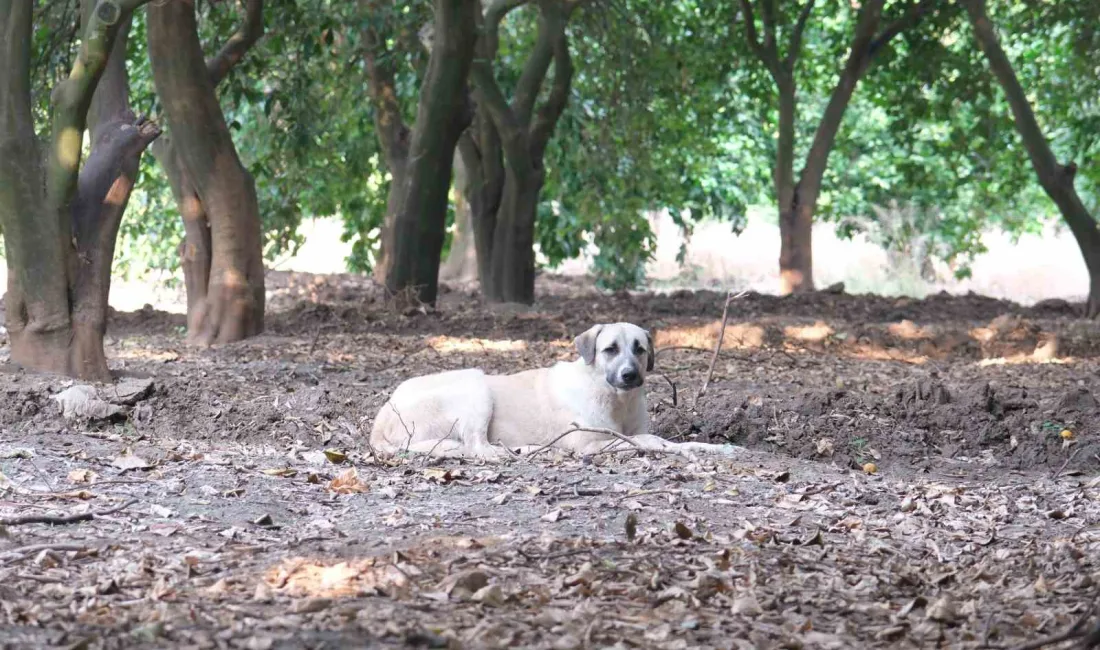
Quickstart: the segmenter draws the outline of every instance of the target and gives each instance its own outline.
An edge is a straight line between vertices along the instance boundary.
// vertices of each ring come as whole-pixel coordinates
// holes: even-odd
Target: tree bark
[[[133,10],[145,3],[141,0],[86,2],[82,8],[82,44],[70,76],[53,90],[54,113],[48,163],[44,167],[30,112],[29,69],[33,3],[28,0],[3,0],[0,5],[5,67],[0,72],[0,222],[5,233],[9,279],[5,303],[12,361],[31,369],[96,380],[110,380],[103,344],[115,238],[136,176],[141,154],[160,133],[154,125],[134,117],[128,106],[128,82],[125,69],[126,38]],[[92,152],[81,170],[81,144],[90,116]]]
[[[1004,93],[1014,117],[1014,121],[1041,186],[1058,208],[1076,240],[1084,258],[1090,279],[1090,288],[1085,310],[1087,318],[1094,318],[1100,315],[1100,232],[1096,221],[1087,209],[1077,192],[1074,183],[1076,165],[1071,162],[1064,165],[1059,163],[1038,123],[1026,94],[1015,73],[1011,62],[1000,44],[995,28],[986,11],[984,0],[966,0],[965,4],[976,39]]]
[[[236,341],[263,332],[265,296],[261,225],[254,181],[241,163],[216,95],[217,70],[228,70],[221,65],[213,69],[205,60],[198,36],[194,0],[177,0],[148,7],[149,54],[156,87],[172,137],[171,146],[183,171],[180,188],[173,188],[184,203],[196,196],[210,226],[210,266],[205,295],[189,297],[188,336],[191,342],[205,345]],[[199,215],[199,208],[181,206],[181,213]],[[200,286],[201,273],[192,278],[192,286]],[[192,229],[201,238],[197,223],[192,222]],[[194,194],[186,192],[190,184]]]
[[[440,268],[440,282],[468,283],[478,278],[478,271],[475,239],[472,220],[472,207],[467,195],[467,188],[470,182],[468,173],[461,152],[456,149],[453,165],[454,174],[453,193],[455,197],[455,231],[448,256]]]
[[[385,283],[394,263],[395,225],[405,195],[411,131],[403,118],[397,88],[394,58],[388,49],[386,36],[376,29],[376,17],[385,9],[381,0],[360,0],[360,10],[364,19],[364,25],[361,31],[364,59],[367,71],[368,89],[373,107],[375,129],[386,165],[390,173],[387,206],[381,231],[380,249],[374,269],[374,277],[381,285]]]
[[[415,302],[434,305],[437,297],[440,260],[445,232],[446,213],[454,155],[459,137],[471,122],[466,84],[477,39],[476,18],[479,13],[479,0],[436,0],[434,38],[427,72],[421,88],[417,115],[411,138],[400,207],[393,225],[393,247],[385,275],[385,285],[388,291],[402,302],[410,301],[409,293],[415,293]]]
[[[524,0],[497,0],[486,10],[478,57],[471,71],[479,113],[478,130],[479,146],[462,146],[463,158],[481,167],[471,194],[480,189],[479,210],[473,212],[482,292],[489,301],[531,304],[534,300],[535,259],[533,251],[535,223],[544,176],[543,161],[546,146],[568,102],[573,72],[566,29],[571,14],[578,4],[575,0],[540,0],[536,43],[522,70],[511,102],[507,100],[496,81],[491,65],[498,50],[499,24],[508,12],[524,4]],[[547,100],[537,109],[537,100],[552,65],[553,80]]]
[[[762,40],[756,28],[751,0],[741,0],[742,19],[749,47],[770,72],[777,87],[779,110],[779,127],[775,181],[781,237],[780,268],[780,293],[785,294],[813,291],[812,233],[813,221],[827,162],[855,88],[876,54],[898,34],[916,24],[927,11],[937,4],[938,0],[920,0],[910,5],[902,16],[889,24],[876,36],[885,0],[869,0],[860,6],[857,23],[847,59],[820,120],[803,167],[796,180],[793,171],[794,140],[797,111],[794,71],[800,52],[803,34],[814,5],[814,0],[807,0],[790,35],[785,56],[778,51],[775,0],[760,0],[764,35]]]

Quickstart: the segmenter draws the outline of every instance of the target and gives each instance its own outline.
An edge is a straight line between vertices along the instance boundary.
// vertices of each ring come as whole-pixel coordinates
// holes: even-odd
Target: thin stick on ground
[[[0,525],[9,527],[19,525],[41,523],[59,525],[81,522],[90,520],[119,512],[138,502],[138,499],[131,499],[119,505],[105,510],[67,515],[30,515],[7,518],[0,518]]]
[[[539,448],[527,455],[530,458],[544,451],[552,446],[566,436],[572,433],[580,431],[605,434],[613,437],[632,446],[638,450],[643,450],[637,443],[621,433],[605,428],[581,427],[575,423],[571,423],[570,428]]]
[[[11,562],[25,558],[27,555],[37,553],[43,551],[61,551],[59,552],[72,551],[76,552],[88,550],[88,545],[81,543],[65,542],[67,543],[43,543],[24,546],[0,552],[0,561],[7,562]]]
[[[720,353],[728,320],[728,310],[731,302],[747,294],[747,291],[742,291],[735,295],[731,290],[728,294],[724,304],[720,329],[717,340],[709,365],[706,377],[703,383],[694,398],[693,407],[698,404],[699,399],[703,396],[708,388],[713,375],[717,360]]]
[[[1084,640],[1087,642],[1093,637],[1085,627],[1085,623],[1089,620],[1095,611],[1095,607],[1089,607],[1081,617],[1077,619],[1071,627],[1061,633],[1046,637],[1011,648],[1010,650],[1039,650],[1045,647],[1061,643],[1068,640],[1089,636]],[[1095,644],[1086,646],[1083,642],[1079,647],[1086,648],[1094,647]]]

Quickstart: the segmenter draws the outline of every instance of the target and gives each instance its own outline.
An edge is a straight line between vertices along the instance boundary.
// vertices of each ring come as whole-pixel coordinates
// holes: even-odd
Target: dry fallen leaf
[[[333,449],[327,449],[323,452],[328,461],[334,464],[339,464],[345,462],[347,458],[346,454],[341,451]]]
[[[678,520],[675,524],[674,529],[677,536],[681,539],[687,540],[691,539],[695,536],[688,526]]]
[[[124,471],[139,469],[146,469],[152,466],[147,461],[138,456],[133,455],[132,451],[127,449],[112,461],[113,466]]]
[[[552,523],[556,522],[562,518],[563,512],[560,508],[552,511],[542,516],[540,520],[546,521]]]
[[[367,492],[369,488],[359,477],[356,468],[352,467],[342,472],[331,481],[327,488],[330,491],[339,494],[350,494]]]
[[[635,512],[629,512],[626,517],[625,522],[625,531],[628,541],[633,542],[636,536],[637,530],[637,518]]]
[[[271,476],[287,478],[295,476],[298,471],[288,467],[283,468],[275,468],[263,469],[262,472],[267,475]]]
[[[73,483],[89,483],[94,482],[98,475],[94,471],[87,469],[76,469],[69,472],[68,476],[68,480]]]

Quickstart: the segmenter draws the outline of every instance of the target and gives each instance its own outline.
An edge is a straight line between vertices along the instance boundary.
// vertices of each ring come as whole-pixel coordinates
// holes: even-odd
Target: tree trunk
[[[401,303],[417,302],[434,305],[437,297],[440,260],[445,233],[446,215],[454,155],[459,138],[470,122],[466,84],[477,38],[476,19],[480,9],[478,0],[435,0],[435,37],[425,78],[422,85],[416,120],[412,133],[400,209],[393,224],[393,242],[385,275],[385,288]]]
[[[379,253],[373,271],[376,281],[384,285],[387,277],[392,272],[395,226],[405,196],[411,132],[403,118],[397,90],[395,60],[390,44],[393,35],[379,32],[378,25],[387,22],[378,18],[387,8],[381,0],[359,0],[362,21],[361,36],[367,72],[369,92],[373,106],[375,132],[391,177],[388,192],[387,206],[381,230]]]
[[[535,259],[533,246],[534,242],[534,227],[543,179],[542,172],[534,172],[526,176],[519,176],[512,170],[507,171],[502,202],[496,216],[497,225],[491,251],[490,275],[482,281],[482,292],[491,302],[530,304],[534,302]]]
[[[859,7],[857,22],[848,56],[837,83],[832,92],[797,181],[793,180],[793,161],[795,122],[797,115],[794,76],[794,67],[800,54],[803,32],[814,6],[814,0],[807,0],[790,35],[785,56],[779,55],[775,0],[761,0],[765,38],[760,38],[756,28],[752,2],[741,0],[742,16],[747,42],[757,58],[766,66],[777,86],[779,107],[779,131],[775,177],[781,236],[780,271],[780,292],[784,294],[812,291],[814,287],[812,271],[812,230],[814,214],[829,156],[855,88],[876,54],[898,34],[916,24],[938,0],[919,0],[911,4],[900,18],[890,23],[876,36],[885,0],[868,0]]]
[[[477,258],[470,203],[468,197],[469,175],[460,153],[456,150],[453,166],[454,172],[453,193],[455,197],[455,231],[448,256],[440,269],[440,281],[466,284],[478,278]]]
[[[134,117],[128,106],[128,81],[125,69],[126,39],[133,11],[141,1],[85,3],[82,9],[82,43],[72,75],[56,87],[52,96],[55,103],[48,165],[43,166],[30,112],[29,69],[32,4],[29,0],[4,0],[0,2],[0,31],[3,35],[5,69],[0,70],[0,218],[5,234],[9,279],[5,303],[12,361],[31,369],[103,381],[111,379],[102,343],[106,329],[111,267],[118,229],[136,177],[141,154],[160,133],[156,126]],[[82,136],[90,117],[92,124],[92,151],[82,170],[80,164]]]
[[[149,54],[156,86],[172,136],[172,147],[176,153],[185,179],[191,184],[209,223],[211,245],[209,279],[205,295],[188,300],[194,307],[189,312],[189,340],[200,344],[227,343],[262,333],[265,299],[261,225],[254,181],[240,161],[215,93],[214,81],[206,63],[199,40],[193,0],[175,0],[148,8]],[[181,193],[185,203],[189,194]]]
[[[492,4],[485,16],[478,56],[471,73],[479,115],[478,129],[479,141],[481,204],[473,214],[482,290],[488,301],[532,304],[534,300],[534,233],[540,194],[544,181],[543,157],[549,140],[568,102],[573,72],[566,29],[571,13],[579,3],[547,0],[540,2],[536,42],[517,81],[512,101],[508,101],[495,79],[491,64],[497,53],[499,24],[508,12],[524,3],[500,2]],[[537,101],[552,64],[554,71],[552,85],[543,104],[536,109]],[[463,158],[475,158],[469,147],[463,142]]]
[[[1090,288],[1086,306],[1086,317],[1093,318],[1100,316],[1100,232],[1096,221],[1087,209],[1077,192],[1074,183],[1077,168],[1073,162],[1063,165],[1058,162],[1034,114],[1033,110],[1008,58],[1001,46],[994,27],[986,12],[984,0],[966,0],[965,4],[976,39],[1005,94],[1013,114],[1015,123],[1043,189],[1057,206],[1075,238],[1084,258],[1090,279]]]
[[[780,293],[784,295],[812,289],[812,229],[813,213],[812,208],[801,202],[801,193],[794,179],[794,149],[797,114],[796,87],[793,75],[781,71],[774,75],[778,91],[779,116],[776,161],[774,176],[775,189],[779,208],[779,225],[781,238],[780,267]]]
[[[184,238],[178,249],[181,265],[184,275],[189,331],[197,331],[192,322],[205,302],[209,287],[212,258],[212,242],[209,221],[204,207],[173,146],[169,136],[163,136],[152,148],[154,156],[158,159],[168,180],[183,221],[184,229]]]

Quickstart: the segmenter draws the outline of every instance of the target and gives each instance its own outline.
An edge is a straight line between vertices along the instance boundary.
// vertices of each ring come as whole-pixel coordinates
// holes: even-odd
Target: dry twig
[[[1095,607],[1089,607],[1081,617],[1077,619],[1072,626],[1063,632],[1013,647],[1011,650],[1039,650],[1047,646],[1058,644],[1071,639],[1083,638],[1082,642],[1078,647],[1087,650],[1095,647],[1097,634],[1100,629],[1086,630],[1085,624],[1095,611]]]
[[[693,408],[705,393],[713,376],[716,363],[720,353],[728,320],[728,310],[730,303],[734,300],[747,294],[747,290],[736,294],[731,291],[728,293],[724,304],[721,325],[717,340],[704,382],[695,396],[693,403]]]
[[[74,523],[91,520],[118,512],[138,502],[138,499],[130,499],[122,504],[105,510],[67,515],[30,515],[7,518],[0,518],[0,526],[13,526],[38,523],[58,525]]]
[[[641,447],[634,441],[620,433],[607,428],[580,427],[576,422],[570,424],[570,428],[536,450],[526,456],[530,458],[544,451],[552,446],[566,436],[572,433],[579,431],[598,433],[609,435],[620,441],[624,442],[641,451]]]

